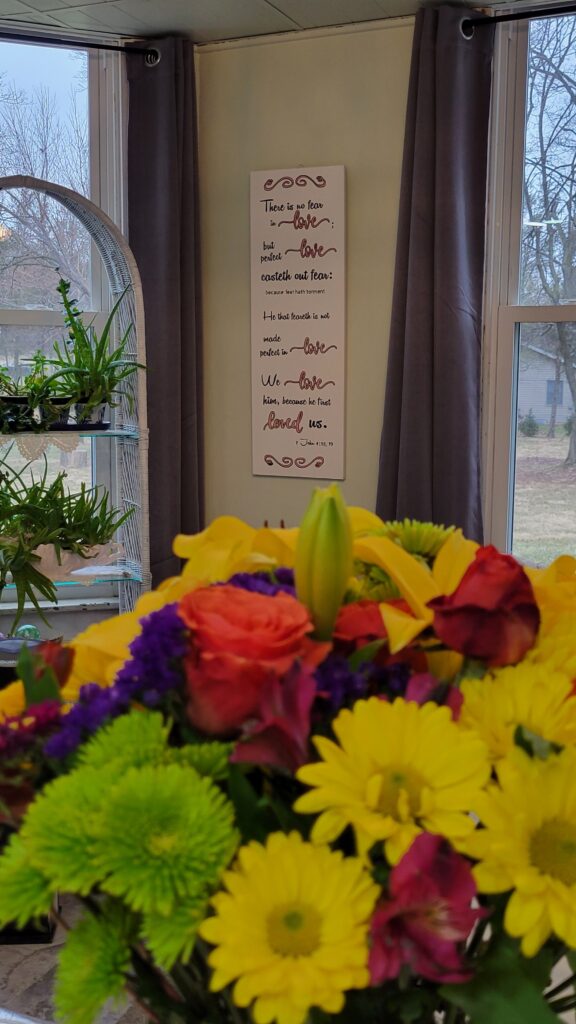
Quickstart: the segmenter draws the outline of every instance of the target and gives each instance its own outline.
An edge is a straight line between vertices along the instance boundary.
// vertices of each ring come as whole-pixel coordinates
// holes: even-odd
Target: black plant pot
[[[34,410],[30,403],[28,396],[22,395],[18,396],[0,396],[0,432],[5,433],[13,433],[34,430],[38,430],[38,423],[34,416]]]
[[[72,399],[68,397],[54,397],[39,406],[40,421],[45,429],[56,430],[68,424]]]
[[[96,406],[90,406],[86,403],[76,402],[75,409],[75,417],[77,426],[91,426],[97,429],[105,429],[109,424],[106,420],[106,414],[108,407],[106,403],[102,403]]]

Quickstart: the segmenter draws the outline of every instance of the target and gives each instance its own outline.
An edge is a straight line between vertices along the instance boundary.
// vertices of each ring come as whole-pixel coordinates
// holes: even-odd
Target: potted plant
[[[123,513],[110,507],[108,492],[82,485],[78,492],[69,492],[65,485],[65,473],[61,472],[49,483],[46,459],[40,476],[26,477],[29,464],[19,471],[10,466],[8,460],[10,449],[0,463],[0,595],[9,582],[15,586],[17,608],[10,632],[14,632],[22,618],[26,602],[31,602],[43,621],[47,621],[40,606],[39,599],[55,602],[57,597],[53,579],[70,578],[64,562],[74,554],[73,568],[78,568],[78,559],[88,560],[99,555],[102,545],[107,545],[120,525],[128,518],[132,510]]]
[[[106,406],[116,407],[120,396],[125,395],[132,409],[132,399],[130,392],[122,389],[121,385],[133,375],[141,365],[125,357],[126,349],[133,326],[129,325],[116,346],[111,343],[111,336],[114,319],[125,293],[121,295],[114,305],[99,337],[92,323],[88,325],[84,324],[81,312],[70,297],[70,282],[60,279],[57,289],[60,294],[64,310],[65,323],[68,329],[68,339],[62,343],[54,342],[54,355],[49,361],[60,381],[60,387],[71,393],[75,403],[77,424],[102,422]]]
[[[70,410],[73,400],[70,394],[61,393],[67,389],[63,384],[58,373],[50,373],[50,360],[41,350],[37,350],[33,355],[30,361],[31,370],[25,379],[25,384],[29,399],[29,404],[37,412],[40,429],[48,429],[67,424]]]
[[[36,426],[36,421],[34,417],[34,406],[30,404],[30,396],[22,378],[14,379],[6,367],[0,367],[0,432],[5,434],[30,430],[34,430]]]

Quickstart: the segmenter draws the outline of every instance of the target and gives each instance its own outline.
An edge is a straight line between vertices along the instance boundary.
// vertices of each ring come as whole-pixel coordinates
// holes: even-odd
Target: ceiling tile
[[[157,32],[186,32],[196,41],[200,42],[293,30],[296,26],[289,18],[273,8],[264,0],[191,0],[165,0],[161,3],[156,0],[121,0],[120,6],[123,12],[139,18]]]
[[[92,5],[84,9],[101,24],[102,28],[115,33],[130,35],[146,34],[150,32],[151,27],[142,17],[138,17],[125,11],[122,4],[114,1],[96,5]]]
[[[51,13],[52,17],[63,27],[101,33],[103,29],[103,23],[98,21],[92,16],[91,12],[95,9],[93,4],[83,8],[75,7],[69,7],[58,9],[54,9]]]
[[[87,0],[25,0],[27,6],[39,12],[54,12],[58,13],[61,10],[76,6],[87,6]],[[4,1],[0,0],[0,10]]]
[[[30,13],[30,9],[25,2],[23,3],[18,0],[0,0],[0,17],[18,15],[24,18],[26,15]]]
[[[295,20],[300,28],[310,28],[381,19],[384,15],[376,0],[269,0],[276,8]]]
[[[18,27],[21,31],[25,31],[26,27],[31,25],[49,28],[59,27],[59,24],[51,15],[44,12],[38,13],[27,7],[25,13],[9,14],[0,16],[0,25],[10,26],[15,32]]]
[[[382,17],[396,17],[413,15],[423,5],[417,0],[376,0],[379,6],[382,10]]]

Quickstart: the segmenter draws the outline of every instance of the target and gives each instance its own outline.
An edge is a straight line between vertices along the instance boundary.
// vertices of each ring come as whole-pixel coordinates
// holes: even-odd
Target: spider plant
[[[61,388],[71,392],[77,405],[83,406],[83,417],[88,417],[90,411],[103,404],[117,407],[119,395],[125,395],[131,410],[133,406],[131,391],[125,391],[119,386],[134,374],[141,365],[125,357],[126,349],[133,326],[129,325],[116,346],[112,344],[111,334],[115,316],[126,292],[122,293],[114,305],[105,323],[102,333],[98,336],[92,323],[84,325],[81,312],[70,297],[70,282],[60,279],[57,289],[60,294],[64,312],[64,319],[68,332],[68,339],[62,343],[54,342],[54,355],[49,361],[54,368],[59,379]]]

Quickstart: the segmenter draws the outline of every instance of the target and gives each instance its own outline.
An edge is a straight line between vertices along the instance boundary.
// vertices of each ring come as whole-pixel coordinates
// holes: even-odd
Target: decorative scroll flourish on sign
[[[251,176],[252,405],[253,474],[315,477],[319,479],[343,479],[344,473],[345,320],[345,254],[344,167],[331,167],[255,172]],[[297,452],[302,446],[308,449],[306,458]]]
[[[319,188],[325,188],[327,183],[326,180],[322,175],[317,175],[315,179],[309,175],[301,173],[294,177],[285,174],[276,180],[272,178],[268,179],[263,186],[265,191],[270,191],[280,185],[285,189],[290,188],[294,186],[305,187],[309,182]]]
[[[279,459],[269,453],[263,457],[267,465],[272,466],[276,464],[284,468],[290,468],[294,466],[301,469],[305,469],[314,466],[321,469],[324,463],[324,458],[320,456],[308,461],[303,457],[292,458],[288,456],[284,456]]]

